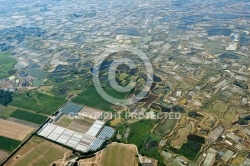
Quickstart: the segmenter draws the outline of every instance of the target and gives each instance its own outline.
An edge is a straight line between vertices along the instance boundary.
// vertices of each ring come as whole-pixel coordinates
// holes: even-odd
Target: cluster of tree
[[[188,159],[193,161],[196,160],[196,157],[202,146],[201,144],[190,141],[187,141],[187,143],[184,143],[181,147],[180,149],[176,149],[172,147],[169,148],[169,150],[176,154],[179,154],[184,156]]]
[[[0,89],[0,104],[5,106],[12,101],[12,99],[13,93],[8,91],[3,91],[5,90]]]
[[[248,125],[250,118],[250,116],[247,116],[243,118],[238,118],[240,119],[236,122],[240,125]]]

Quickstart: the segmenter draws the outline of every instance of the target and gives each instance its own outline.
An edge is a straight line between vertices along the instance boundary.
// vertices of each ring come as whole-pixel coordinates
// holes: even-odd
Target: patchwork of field
[[[96,155],[95,157],[87,159],[81,160],[80,163],[81,166],[137,166],[139,162],[139,160],[136,156],[137,154],[137,150],[135,146],[134,145],[115,143],[113,143]]]
[[[39,124],[43,124],[48,118],[49,117],[39,114],[35,113],[22,110],[18,109],[19,110],[15,110],[10,116],[10,117],[19,119],[33,123]]]
[[[66,115],[63,115],[56,123],[56,125],[58,125],[62,127],[67,128],[74,131],[84,134],[86,133],[93,124],[95,121],[96,120],[85,117],[82,117],[78,119],[72,119],[68,117],[70,116]]]
[[[0,112],[0,116],[5,119],[9,117],[16,109],[13,107],[8,107],[10,106],[6,107]]]
[[[64,115],[60,117],[61,118],[56,121],[56,125],[58,125],[62,127],[68,128],[68,126],[75,120],[70,118],[69,119],[68,115]]]
[[[40,93],[32,90],[26,93],[19,93],[15,94],[15,95],[12,102],[9,104],[12,106],[16,106],[14,107],[30,110],[39,113],[45,114],[47,115],[51,115],[59,109],[66,101],[66,99],[58,97],[46,95],[47,94]]]
[[[229,106],[224,102],[218,100],[214,102],[210,108],[208,108],[208,112],[210,112],[214,114],[219,118],[223,118],[223,114],[229,109]]]
[[[5,78],[9,76],[8,71],[12,70],[13,66],[18,62],[15,59],[10,57],[10,54],[12,53],[8,52],[4,52],[0,53],[0,78]]]
[[[10,159],[9,159],[5,165],[6,166],[35,166],[33,165],[46,166],[51,165],[56,161],[62,158],[63,158],[65,153],[70,151],[70,150],[50,142],[42,138],[34,136]]]
[[[159,124],[158,125],[154,130],[154,133],[155,135],[163,137],[168,135],[174,128],[176,124],[177,121],[179,121],[175,119],[171,119],[167,118],[163,123]]]
[[[34,128],[20,124],[13,122],[5,120],[0,119],[0,135],[5,137],[14,139],[22,141],[23,140],[33,131],[36,129]]]
[[[97,92],[95,87],[89,87],[88,89],[83,92],[78,96],[74,99],[73,98],[73,102],[84,105],[95,108],[106,111],[110,111],[112,104],[111,104],[100,96],[98,92]],[[114,96],[119,99],[125,99],[127,95],[126,93],[118,92],[111,88],[106,88],[104,89],[109,95]]]
[[[86,133],[93,124],[96,121],[92,119],[83,118],[85,119],[76,119],[72,122],[68,128],[69,129],[80,133],[84,133],[82,134]]]

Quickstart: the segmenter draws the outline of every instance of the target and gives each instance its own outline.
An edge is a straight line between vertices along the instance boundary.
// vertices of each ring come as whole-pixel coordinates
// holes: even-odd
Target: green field
[[[30,90],[29,92],[25,93],[18,93],[14,95],[13,100],[10,104],[11,105],[20,108],[26,109],[39,113],[50,115],[57,111],[58,108],[63,105],[66,101],[66,99],[58,97],[51,96],[41,93],[38,92],[34,90]]]
[[[1,136],[0,137],[0,149],[3,150],[10,152],[11,152],[17,148],[21,143],[21,141],[16,140]]]
[[[201,144],[190,141],[187,141],[187,143],[184,143],[181,147],[180,149],[176,149],[171,147],[170,150],[176,154],[179,154],[184,156],[188,159],[194,161],[197,159],[197,156],[199,152],[200,151],[202,146]]]
[[[153,128],[156,122],[154,121],[156,120],[141,120],[141,121],[133,123],[130,126],[129,124],[130,131],[129,136],[127,142],[131,144],[134,144],[139,148],[143,147],[144,141],[144,140],[146,137],[150,132]]]
[[[226,122],[230,123],[235,119],[237,115],[237,111],[235,107],[230,107],[226,113],[224,114],[223,119],[225,119]]]
[[[95,108],[106,111],[110,111],[112,104],[107,101],[100,96],[96,90],[95,87],[90,87],[82,93],[73,100],[73,102],[84,105]],[[120,99],[124,99],[127,95],[128,94],[122,93],[117,92],[111,88],[105,88],[106,93],[116,98]]]
[[[228,105],[227,107],[226,103],[219,101],[218,101],[214,103],[212,107],[213,109],[221,113],[223,113],[227,111],[228,109]]]
[[[20,109],[16,110],[9,116],[17,119],[19,119],[27,121],[38,124],[42,124],[49,118],[46,116],[35,113],[30,112],[22,110],[18,110]]]
[[[43,80],[38,79],[34,79],[32,82],[32,86],[34,87],[38,87],[42,85],[43,84]]]
[[[230,106],[226,105],[226,103],[215,99],[218,99],[216,98],[212,100],[207,104],[206,105],[205,109],[209,112],[213,113],[214,114],[219,118],[223,118],[223,114],[226,113],[229,107]],[[211,104],[210,106],[208,105]]]
[[[171,119],[167,118],[164,122],[160,124],[155,128],[154,133],[155,135],[163,137],[167,136],[174,128],[176,124],[177,121],[179,121],[175,119]]]
[[[8,71],[12,70],[14,66],[17,62],[15,59],[10,57],[11,53],[9,52],[3,52],[1,53],[0,54],[0,79],[3,78],[9,77],[10,75],[9,76]]]
[[[69,125],[75,120],[68,117],[70,116],[64,115],[62,117],[61,116],[59,120],[57,120],[56,124],[58,125],[66,128],[70,126]]]
[[[27,71],[28,73],[29,74],[33,77],[39,79],[45,79],[47,77],[47,73],[42,70],[36,70],[32,69],[34,70],[29,70]]]
[[[157,122],[156,120],[142,120],[128,125],[129,129],[130,127],[130,132],[126,143],[137,145],[139,153],[158,160],[158,164],[161,165],[162,165],[163,160],[159,153],[157,145],[150,146],[152,142],[159,142],[160,138],[156,136],[151,133],[151,131]]]

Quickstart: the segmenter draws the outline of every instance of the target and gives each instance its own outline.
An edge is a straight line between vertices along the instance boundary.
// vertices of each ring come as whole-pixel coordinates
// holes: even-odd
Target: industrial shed
[[[64,106],[60,109],[60,111],[61,113],[69,115],[69,114],[76,115],[83,107],[83,106],[70,102],[69,102]]]
[[[97,138],[102,139],[104,140],[109,139],[112,137],[115,132],[116,131],[112,128],[107,126],[105,126],[98,135]]]
[[[39,135],[48,139],[54,141],[72,148],[82,152],[95,151],[100,148],[105,141],[107,139],[112,137],[115,131],[115,130],[110,127],[106,126],[104,126],[105,123],[99,120],[96,120],[95,122],[86,133],[83,134],[54,124],[50,123],[45,124],[38,132],[38,136]]]

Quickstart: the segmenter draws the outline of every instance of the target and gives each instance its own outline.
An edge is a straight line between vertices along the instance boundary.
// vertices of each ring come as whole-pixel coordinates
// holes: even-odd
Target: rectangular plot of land
[[[51,165],[56,161],[63,158],[63,157],[66,152],[70,152],[69,150],[63,147],[46,140],[40,137],[33,136],[24,146],[23,146],[9,159],[5,165],[8,166],[29,166],[33,165],[37,166],[44,165],[44,166]]]
[[[4,151],[1,151],[0,149],[0,164],[8,155],[8,153]]]
[[[69,142],[66,143],[67,146],[75,148],[76,145]]]
[[[73,114],[74,115],[78,113],[83,107],[83,106],[73,103],[69,102],[59,111],[61,112],[68,115],[69,114]]]
[[[102,128],[104,124],[104,122],[97,120],[95,122],[91,127],[86,133],[88,135],[95,137]]]
[[[0,135],[5,137],[13,139],[22,141],[23,140],[31,133],[36,129],[34,128],[20,124],[13,122],[5,120],[1,120],[0,118]]]
[[[88,126],[83,126],[77,123],[73,122],[68,128],[68,129],[73,130],[80,133],[84,133],[83,134],[87,132],[89,128]]]
[[[62,116],[61,116],[59,120],[56,121],[56,125],[62,126],[63,127],[68,128],[68,127],[74,120],[75,119],[71,119],[68,115],[64,115]]]
[[[74,148],[78,143],[78,141],[72,140],[71,139],[65,144],[69,144],[73,145]]]
[[[69,129],[76,131],[80,133],[84,133],[82,134],[86,133],[95,121],[96,120],[85,118],[83,119],[76,119],[72,122],[68,128]]]
[[[61,135],[65,130],[66,129],[58,126],[57,126],[55,130],[53,132],[59,135]]]
[[[46,124],[39,133],[39,135],[46,137],[48,137],[56,127],[55,125],[50,124]]]
[[[10,138],[5,137],[1,136],[0,137],[0,150],[3,150],[7,152],[11,152],[18,147],[21,143],[21,141],[12,139]]]
[[[85,107],[87,106],[83,107],[79,113],[81,116],[88,117],[92,119],[99,119],[99,117],[103,114],[103,110],[102,112],[101,110],[89,107]]]
[[[59,135],[55,133],[51,133],[47,138],[55,141],[56,140],[58,139],[60,135]]]
[[[74,131],[66,129],[62,135],[70,137],[75,133]]]
[[[65,139],[61,137],[60,136],[57,140],[57,142],[58,142],[62,144],[67,144],[65,143],[69,140],[67,139]]]

